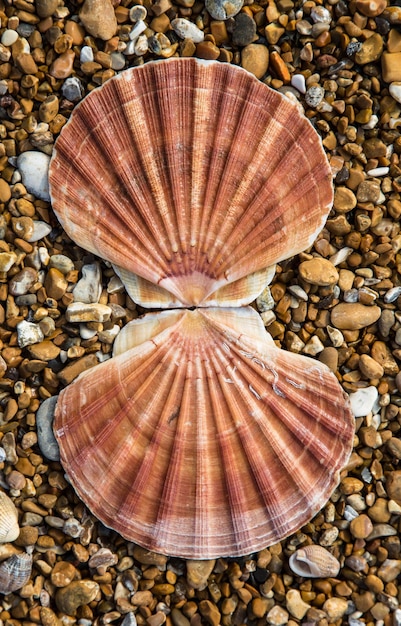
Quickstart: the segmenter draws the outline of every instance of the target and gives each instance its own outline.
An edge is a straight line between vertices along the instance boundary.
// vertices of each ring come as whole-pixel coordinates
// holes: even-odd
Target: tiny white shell
[[[340,568],[340,563],[330,552],[321,546],[317,545],[309,545],[299,549],[290,557],[289,562],[290,567],[294,573],[300,576],[310,578],[317,578],[334,577],[338,575]]]
[[[13,502],[4,492],[0,491],[0,543],[6,543],[14,541],[19,536],[20,530],[18,524],[18,515],[17,510]]]

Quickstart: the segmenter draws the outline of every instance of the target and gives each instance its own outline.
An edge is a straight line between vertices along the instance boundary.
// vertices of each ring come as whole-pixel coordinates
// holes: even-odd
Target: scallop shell
[[[239,67],[189,58],[155,62],[123,72],[93,92],[77,106],[57,141],[49,175],[53,207],[65,230],[76,243],[114,264],[137,303],[152,307],[235,305],[249,304],[263,289],[271,273],[267,268],[309,247],[323,226],[332,202],[331,174],[320,140],[308,120],[301,115],[295,104]]]
[[[336,378],[325,366],[311,359],[279,350],[266,332],[258,314],[251,308],[216,308],[152,312],[124,327],[115,341],[114,358],[85,373],[60,393],[55,413],[54,431],[60,447],[61,461],[75,490],[98,518],[128,539],[157,552],[181,557],[202,559],[246,554],[281,540],[308,521],[325,503],[338,482],[339,474],[351,451],[353,436],[353,419]]]
[[[0,543],[6,543],[15,541],[19,535],[20,531],[18,523],[18,512],[13,502],[4,492],[0,491]]]
[[[15,591],[23,587],[28,581],[30,579],[32,567],[32,556],[26,553],[13,554],[10,558],[0,564],[0,593],[7,594]]]
[[[340,569],[340,563],[330,552],[320,545],[309,545],[297,550],[289,559],[289,565],[293,572],[300,576],[310,578],[319,578],[336,577]]]

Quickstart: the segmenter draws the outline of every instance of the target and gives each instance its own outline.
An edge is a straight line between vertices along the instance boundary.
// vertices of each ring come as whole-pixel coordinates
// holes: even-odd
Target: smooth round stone
[[[369,387],[360,389],[350,394],[349,398],[351,405],[351,409],[355,417],[364,417],[368,415],[372,410],[378,397],[378,392],[376,387],[370,386]]]
[[[214,560],[186,560],[187,576],[187,581],[190,586],[195,589],[202,590],[206,588],[208,579],[214,568],[216,561]]]
[[[312,7],[310,14],[311,18],[312,19],[314,23],[319,23],[330,24],[332,20],[332,17],[330,11],[322,6]]]
[[[308,106],[312,108],[316,108],[320,104],[323,99],[324,95],[324,88],[319,85],[313,85],[307,89],[305,96],[305,101]]]
[[[256,24],[254,20],[249,16],[245,13],[239,13],[235,18],[234,29],[232,35],[233,44],[237,46],[246,46],[252,43],[255,38],[256,32]]]
[[[55,268],[61,272],[65,275],[74,269],[74,264],[72,260],[68,257],[62,254],[55,254],[50,257],[49,266],[51,268]]]
[[[118,71],[124,69],[125,65],[125,59],[123,54],[119,52],[114,52],[110,54],[111,60],[111,68],[116,71]]]
[[[171,25],[176,34],[183,39],[189,39],[196,43],[201,43],[204,39],[204,32],[199,29],[194,23],[184,18],[177,18],[171,21]]]
[[[362,374],[369,379],[373,379],[380,378],[384,375],[384,370],[382,366],[376,361],[368,355],[364,354],[360,356],[359,363],[359,368]]]
[[[17,326],[18,345],[22,348],[43,341],[44,336],[40,327],[36,324],[22,320]]]
[[[12,46],[18,39],[18,35],[17,31],[10,29],[6,29],[3,33],[1,37],[1,43],[5,46]]]
[[[306,93],[306,85],[305,78],[303,74],[293,74],[291,80],[291,85],[301,93],[304,94]]]
[[[3,180],[5,179],[0,178],[0,203],[5,203],[9,201],[11,197],[11,190],[10,186],[7,181]]]
[[[382,14],[385,9],[386,9],[387,5],[387,0],[356,0],[356,8],[358,12],[365,16],[370,17],[376,17]]]
[[[50,201],[49,187],[48,182],[48,173],[50,160],[50,156],[38,151],[27,151],[19,155],[17,161],[17,167],[21,175],[22,181],[27,190],[41,200]]]
[[[282,626],[288,623],[289,617],[288,612],[279,605],[274,605],[269,611],[266,617],[267,623],[273,626]]]
[[[79,16],[87,32],[94,37],[98,37],[101,39],[106,41],[112,38],[115,34],[117,30],[117,21],[112,3],[108,0],[85,0],[81,10]]]
[[[62,93],[65,98],[71,102],[77,102],[83,98],[84,94],[84,89],[81,82],[79,78],[74,76],[75,77],[68,77],[64,82],[62,86]]]
[[[326,259],[317,257],[303,262],[299,265],[299,271],[302,278],[304,280],[309,284],[321,286],[330,286],[335,284],[338,282],[339,276],[338,272],[332,263]]]
[[[388,473],[386,479],[386,490],[389,497],[390,498],[399,504],[401,504],[401,470],[396,470]]]
[[[264,45],[251,43],[243,48],[241,52],[241,66],[259,79],[263,77],[267,72],[269,60],[269,53],[268,48]]]
[[[60,459],[59,448],[53,432],[53,425],[54,413],[57,402],[58,396],[53,396],[45,400],[40,406],[36,414],[36,423],[38,438],[38,445],[43,455],[48,459],[52,461],[59,461]]]
[[[58,6],[58,0],[36,0],[36,10],[39,17],[43,18],[50,17],[54,13]]]
[[[243,0],[205,0],[205,5],[206,9],[211,16],[213,18],[217,20],[225,20],[238,14],[241,9],[243,5]]]
[[[369,536],[373,529],[373,525],[369,517],[365,514],[361,514],[350,522],[350,531],[353,537],[360,539],[364,539]]]
[[[357,202],[355,195],[352,190],[340,185],[335,191],[333,206],[336,211],[340,213],[346,213],[352,210],[356,206]]]
[[[401,559],[386,559],[379,568],[377,573],[380,579],[387,583],[393,581],[398,577],[401,572]]]
[[[399,103],[401,103],[401,81],[396,81],[398,82],[392,82],[389,86],[389,91],[391,96]]]
[[[94,56],[93,49],[89,46],[84,46],[81,48],[80,55],[80,61],[81,63],[92,62],[94,61]]]
[[[333,597],[326,600],[322,608],[327,613],[330,623],[334,622],[342,618],[345,614],[348,608],[348,603],[346,599],[342,598]]]
[[[51,581],[54,586],[60,588],[65,587],[72,582],[76,574],[76,569],[72,563],[65,561],[59,561],[55,563],[55,564],[53,569],[51,573]]]
[[[381,310],[379,306],[366,306],[357,302],[355,303],[340,303],[333,308],[331,312],[331,325],[340,330],[359,330],[375,323],[380,318]]]

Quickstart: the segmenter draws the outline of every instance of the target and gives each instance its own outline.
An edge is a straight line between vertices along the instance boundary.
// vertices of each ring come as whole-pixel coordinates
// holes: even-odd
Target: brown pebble
[[[219,626],[220,624],[221,616],[220,612],[215,604],[208,600],[202,600],[199,604],[199,609],[202,616],[206,622],[212,626]]]
[[[373,529],[373,524],[369,518],[366,514],[362,514],[350,521],[350,531],[353,537],[360,539],[364,539],[369,536]]]
[[[37,359],[41,361],[48,361],[57,358],[60,352],[60,348],[56,346],[53,342],[49,341],[44,341],[28,346],[27,348],[30,354],[33,359]]]
[[[272,51],[269,58],[269,66],[277,76],[281,80],[287,85],[290,81],[291,77],[288,69],[286,64],[280,55],[277,51]]]
[[[0,201],[1,203],[5,203],[9,201],[11,197],[11,190],[9,185],[8,182],[1,178],[0,179]]]
[[[241,52],[241,66],[248,71],[260,79],[266,74],[269,63],[269,52],[267,47],[261,44],[255,44],[251,43],[243,48]]]
[[[72,50],[68,50],[55,59],[49,70],[50,75],[57,79],[64,79],[70,76],[73,70],[73,66],[75,58],[75,54]]]
[[[186,560],[187,576],[187,581],[189,585],[195,589],[202,590],[206,588],[208,579],[213,570],[215,564],[215,560]]]
[[[386,481],[386,489],[389,497],[394,500],[399,504],[401,504],[401,470],[394,470],[396,471],[391,471],[387,474]]]
[[[91,580],[81,580],[77,581],[74,581],[65,587],[58,589],[55,596],[56,603],[59,610],[67,615],[74,616],[78,608],[91,602],[96,596],[99,590],[99,585],[95,582]]]
[[[79,374],[94,366],[98,364],[98,360],[94,354],[88,354],[63,368],[57,375],[59,379],[62,384],[67,385],[71,383]]]
[[[356,63],[363,65],[374,62],[379,59],[382,53],[383,49],[383,40],[382,36],[378,33],[373,33],[367,40],[363,42],[360,50],[356,53],[355,58]]]
[[[376,322],[380,318],[381,310],[378,306],[366,306],[359,303],[340,303],[331,310],[331,323],[335,328],[349,330],[356,330],[364,328]]]
[[[51,581],[57,588],[65,587],[70,584],[73,580],[76,573],[76,569],[73,564],[66,561],[58,561],[54,566],[51,575]]]
[[[299,271],[302,278],[304,280],[309,284],[321,286],[330,286],[336,284],[339,278],[338,271],[332,263],[326,259],[318,257],[313,258],[313,259],[302,262],[299,267]]]
[[[356,8],[359,12],[368,17],[376,17],[382,14],[385,9],[387,5],[387,0],[356,0]]]
[[[219,58],[220,52],[219,48],[211,41],[202,41],[196,45],[196,57],[207,60],[215,60]]]
[[[381,378],[384,374],[384,370],[382,366],[376,361],[368,355],[364,354],[360,357],[358,365],[361,373],[369,379]]]
[[[45,280],[44,285],[48,296],[56,300],[60,300],[65,293],[68,287],[68,283],[65,277],[62,272],[57,269],[52,267],[48,271]]]
[[[79,16],[87,32],[94,37],[97,37],[105,41],[111,39],[115,34],[117,30],[117,21],[112,3],[108,0],[85,0],[79,14]]]
[[[351,211],[357,205],[357,200],[352,190],[346,187],[341,187],[341,186],[336,189],[334,197],[333,208],[338,212],[345,213]]]

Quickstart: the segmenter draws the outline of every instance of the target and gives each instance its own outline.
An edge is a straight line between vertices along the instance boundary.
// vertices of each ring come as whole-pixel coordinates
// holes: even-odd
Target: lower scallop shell
[[[25,553],[11,555],[13,556],[0,564],[0,593],[7,594],[15,591],[23,587],[28,581],[30,579],[32,567],[32,556]]]
[[[61,460],[76,491],[98,518],[128,539],[161,553],[183,557],[204,559],[245,554],[279,541],[309,520],[325,503],[338,482],[339,474],[351,451],[353,436],[353,419],[336,378],[325,366],[311,359],[279,350],[267,334],[259,317],[252,308],[220,309],[175,310],[147,315],[125,326],[115,342],[115,358],[83,374],[60,394],[55,414],[54,431],[60,447]]]
[[[6,543],[15,541],[19,535],[20,531],[18,523],[18,512],[13,502],[4,492],[0,491],[0,543]]]
[[[49,180],[53,207],[65,230],[76,243],[113,263],[129,284],[137,302],[149,307],[235,305],[249,304],[264,288],[266,281],[263,273],[266,268],[309,247],[323,226],[332,202],[332,189],[330,169],[319,138],[312,126],[291,101],[239,68],[228,64],[181,58],[152,63],[123,72],[93,92],[77,106],[57,141],[50,167]]]

